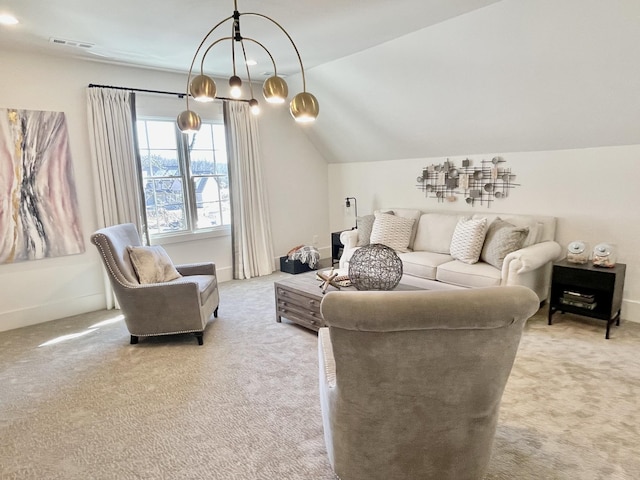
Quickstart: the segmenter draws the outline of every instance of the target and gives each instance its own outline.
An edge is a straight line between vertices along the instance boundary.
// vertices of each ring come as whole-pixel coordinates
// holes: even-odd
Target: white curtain
[[[271,274],[274,270],[274,256],[267,198],[262,178],[257,120],[250,114],[247,102],[224,101],[225,120],[227,128],[230,163],[230,179],[232,222],[233,264],[233,274],[235,279],[242,279]]]
[[[91,87],[87,91],[88,103],[88,123],[91,153],[94,166],[94,180],[96,196],[98,228],[123,223],[134,223],[144,239],[146,234],[143,224],[141,191],[139,187],[134,125],[135,99],[133,92],[115,89]],[[113,308],[115,299],[105,272],[105,284],[107,308]]]

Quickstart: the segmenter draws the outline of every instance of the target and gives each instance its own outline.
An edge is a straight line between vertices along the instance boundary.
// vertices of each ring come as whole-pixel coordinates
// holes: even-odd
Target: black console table
[[[553,268],[548,318],[548,324],[552,325],[552,316],[556,311],[567,312],[607,321],[605,338],[609,340],[610,327],[614,323],[619,324],[626,265],[618,263],[612,268],[594,266],[590,263],[584,264],[573,264],[564,260],[554,264]]]

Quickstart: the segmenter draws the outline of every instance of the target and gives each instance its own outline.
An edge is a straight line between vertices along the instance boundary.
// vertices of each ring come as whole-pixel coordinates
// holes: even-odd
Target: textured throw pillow
[[[483,245],[487,229],[487,222],[486,218],[478,219],[473,219],[466,217],[459,219],[454,231],[450,247],[450,253],[453,258],[468,264],[474,264],[479,260]]]
[[[529,227],[517,227],[497,217],[490,225],[487,231],[485,242],[481,254],[481,260],[499,269],[502,268],[505,257],[510,253],[523,247],[525,241],[529,234]]]
[[[358,229],[358,235],[357,246],[365,246],[370,244],[370,238],[373,225],[375,219],[375,215],[365,215],[367,216],[357,217]]]
[[[414,219],[411,219],[383,213],[376,213],[370,238],[370,244],[379,243],[387,246],[397,251],[404,252],[408,251],[408,246],[411,239],[412,230]]]
[[[157,245],[155,246],[128,246],[129,255],[135,271],[141,284],[157,283],[170,281],[181,277],[180,273],[176,270],[170,258],[162,246]]]

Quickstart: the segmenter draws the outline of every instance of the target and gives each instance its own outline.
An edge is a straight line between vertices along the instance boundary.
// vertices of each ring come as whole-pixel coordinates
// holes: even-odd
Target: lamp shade
[[[214,100],[217,89],[214,80],[208,76],[204,75],[197,75],[192,81],[190,87],[190,92],[194,99],[201,102],[210,102]]]
[[[193,133],[199,131],[201,123],[201,120],[198,114],[190,110],[186,110],[178,115],[177,119],[177,123],[180,130],[184,133]]]
[[[317,117],[319,113],[319,105],[315,96],[308,92],[301,92],[294,97],[290,105],[290,111],[295,120],[302,123],[313,122]]]
[[[286,82],[283,78],[276,76],[271,76],[264,81],[263,88],[263,94],[267,102],[272,103],[283,103],[288,95],[288,86]]]

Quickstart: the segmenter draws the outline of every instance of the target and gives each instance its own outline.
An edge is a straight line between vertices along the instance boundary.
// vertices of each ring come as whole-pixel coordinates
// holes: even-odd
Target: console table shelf
[[[611,324],[620,325],[620,314],[626,266],[620,263],[611,268],[593,266],[592,264],[573,264],[564,260],[554,264],[553,268],[548,318],[548,324],[551,325],[553,314],[557,311],[566,312],[607,321],[605,338],[609,339]]]

